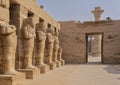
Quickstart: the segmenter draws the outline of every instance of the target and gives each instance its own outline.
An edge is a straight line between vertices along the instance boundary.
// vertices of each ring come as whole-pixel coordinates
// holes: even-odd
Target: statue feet
[[[19,74],[19,72],[15,70],[10,70],[12,71],[7,71],[3,74],[8,75],[16,75],[18,72]]]
[[[28,66],[27,65],[25,69],[35,69],[36,67],[32,65]]]
[[[41,63],[36,67],[42,67],[47,65],[43,63]]]

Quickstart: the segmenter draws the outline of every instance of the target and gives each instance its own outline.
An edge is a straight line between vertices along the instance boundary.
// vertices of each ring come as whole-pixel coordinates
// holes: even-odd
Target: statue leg
[[[57,62],[57,58],[58,52],[59,47],[57,45],[55,49],[53,52],[53,62]]]
[[[53,44],[49,44],[48,47],[48,62],[51,63],[53,58]]]
[[[44,64],[44,53],[45,45],[45,41],[41,42],[38,42],[38,47],[37,54],[37,58],[36,63],[37,61],[37,66],[45,65]]]
[[[16,53],[15,48],[16,46],[15,41],[16,43],[15,39],[16,40],[14,35],[10,35],[7,37],[2,37],[4,38],[2,43],[3,45],[3,55],[4,59],[3,57],[4,67],[4,74],[15,74],[18,72],[16,71],[15,70],[15,51]],[[13,57],[13,55],[14,55],[14,56]]]
[[[26,69],[31,69],[35,68],[32,64],[32,59],[34,46],[34,39],[28,39],[30,40],[25,40],[24,43],[24,65]]]

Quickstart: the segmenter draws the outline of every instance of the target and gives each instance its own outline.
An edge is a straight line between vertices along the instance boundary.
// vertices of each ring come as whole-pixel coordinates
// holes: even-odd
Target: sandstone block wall
[[[120,63],[120,32],[120,21],[118,20],[112,21],[96,21],[98,22],[91,21],[82,23],[74,21],[66,21],[60,22],[61,26],[60,40],[63,48],[63,55],[66,62],[67,63],[77,63],[75,64],[81,63],[85,63],[87,62],[87,58],[86,41],[86,35],[89,34],[102,34],[103,36],[102,57],[102,62],[105,63],[116,64]]]

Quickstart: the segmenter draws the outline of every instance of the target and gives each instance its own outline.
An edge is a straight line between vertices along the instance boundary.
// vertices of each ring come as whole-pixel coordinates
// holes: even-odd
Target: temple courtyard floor
[[[120,65],[106,65],[99,63],[99,59],[97,58],[91,58],[91,60],[89,61],[93,60],[93,61],[86,64],[74,65],[66,65],[56,69],[48,72],[45,74],[38,75],[38,77],[37,77],[32,80],[27,80],[23,81],[23,84],[21,85],[120,85]],[[94,62],[95,61],[94,60],[98,60],[98,62]]]

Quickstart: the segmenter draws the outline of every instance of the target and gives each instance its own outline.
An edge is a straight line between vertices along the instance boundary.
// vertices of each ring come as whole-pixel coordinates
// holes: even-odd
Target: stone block
[[[14,75],[0,75],[0,85],[21,85],[22,82],[21,81],[25,80],[25,74],[23,73],[18,73]]]
[[[48,63],[50,71],[51,70],[52,70],[56,68],[57,67],[56,63],[52,62],[53,63]]]
[[[60,67],[61,65],[61,61],[57,61],[56,64],[57,66],[55,67]]]
[[[19,72],[21,72],[25,73],[26,77],[26,79],[32,79],[40,74],[40,69],[38,68],[34,68],[36,69],[18,69]]]
[[[45,65],[47,64],[43,65],[42,65],[37,68],[40,68],[40,73],[43,74],[49,71],[50,69],[49,70],[49,65]]]

